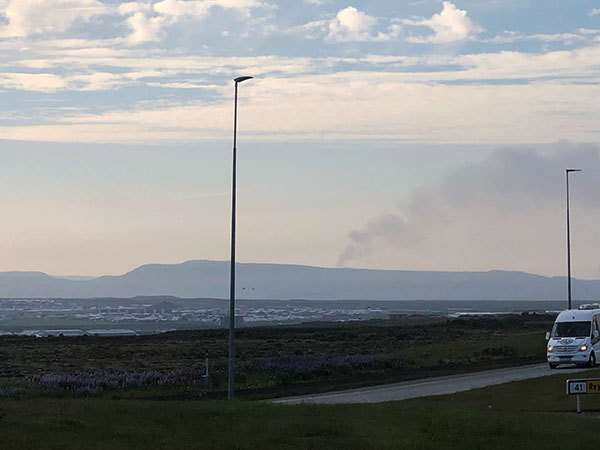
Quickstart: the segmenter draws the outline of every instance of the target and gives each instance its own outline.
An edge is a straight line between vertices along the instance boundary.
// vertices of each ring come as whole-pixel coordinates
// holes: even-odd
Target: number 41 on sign
[[[587,380],[567,380],[567,395],[578,395],[587,394]]]

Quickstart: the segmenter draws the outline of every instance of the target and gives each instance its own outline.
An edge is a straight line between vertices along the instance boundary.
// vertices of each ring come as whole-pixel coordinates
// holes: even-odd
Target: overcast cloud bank
[[[502,17],[512,7],[500,1],[484,8],[478,3],[422,2],[392,6],[386,4],[350,5],[337,0],[305,2],[301,9],[267,0],[154,0],[130,2],[91,0],[0,0],[0,89],[4,91],[0,128],[0,138],[18,140],[117,143],[193,142],[228,138],[230,132],[231,80],[241,73],[257,77],[243,89],[244,127],[250,139],[289,140],[395,140],[403,142],[482,143],[498,144],[548,142],[564,139],[582,142],[597,142],[600,117],[595,99],[600,97],[600,75],[595,64],[600,58],[600,20],[594,9],[584,7],[560,28],[511,29],[512,22],[496,23],[494,13]],[[561,14],[561,4],[547,7],[546,14]]]

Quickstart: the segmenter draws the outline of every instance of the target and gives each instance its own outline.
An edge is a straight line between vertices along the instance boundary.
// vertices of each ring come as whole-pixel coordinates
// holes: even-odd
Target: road
[[[402,400],[418,397],[441,395],[449,394],[514,381],[541,377],[559,373],[569,373],[587,370],[583,368],[560,368],[556,370],[550,370],[546,364],[534,365],[494,370],[458,375],[432,378],[364,388],[320,394],[276,399],[270,401],[270,403],[286,404],[313,403],[322,404],[359,403],[373,403]]]

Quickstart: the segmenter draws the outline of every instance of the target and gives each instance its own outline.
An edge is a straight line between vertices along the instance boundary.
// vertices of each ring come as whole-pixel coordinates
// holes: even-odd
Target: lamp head
[[[566,169],[566,173],[574,172],[578,172],[583,170],[581,169]]]
[[[236,83],[240,83],[249,79],[251,79],[254,77],[250,76],[242,76],[234,79],[235,84]]]

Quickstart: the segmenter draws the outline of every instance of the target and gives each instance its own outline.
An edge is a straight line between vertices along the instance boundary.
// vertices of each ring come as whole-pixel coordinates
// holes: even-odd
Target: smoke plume
[[[565,195],[565,168],[582,168],[583,172],[570,175],[571,203],[572,262],[574,277],[600,277],[600,202],[600,163],[598,146],[560,142],[551,151],[519,150],[506,147],[498,149],[482,162],[454,170],[435,182],[420,187],[398,203],[396,208],[369,220],[363,228],[349,232],[350,242],[339,257],[339,266],[361,266],[413,270],[488,270],[493,269],[520,270],[548,275],[564,275],[566,268]]]

